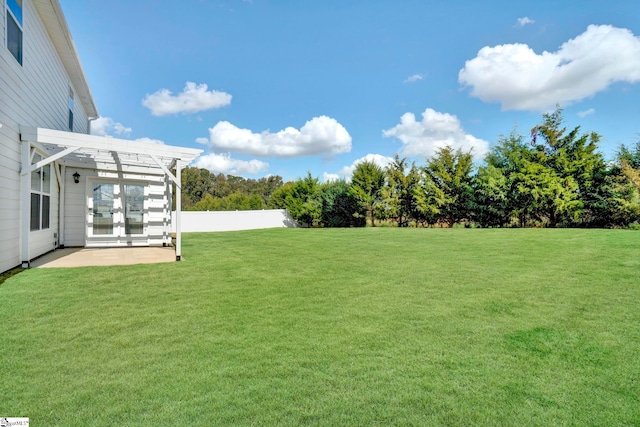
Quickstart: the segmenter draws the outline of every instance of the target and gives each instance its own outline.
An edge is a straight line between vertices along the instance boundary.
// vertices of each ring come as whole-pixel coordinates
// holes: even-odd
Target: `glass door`
[[[101,183],[93,185],[93,190],[90,226],[93,236],[114,236],[114,221],[118,219],[115,207],[116,186],[112,183]],[[116,216],[114,219],[114,213]]]
[[[125,184],[124,187],[125,192],[124,197],[124,205],[125,235],[141,235],[144,231],[144,212],[143,208],[144,204],[144,186],[140,185]]]
[[[126,183],[121,181],[98,181],[91,184],[90,194],[88,198],[87,241],[88,246],[109,245],[124,245],[145,244],[147,240],[146,232],[145,201],[145,194],[146,186],[141,184]]]

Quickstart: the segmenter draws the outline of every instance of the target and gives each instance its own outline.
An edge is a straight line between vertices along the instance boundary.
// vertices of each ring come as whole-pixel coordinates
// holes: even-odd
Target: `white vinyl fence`
[[[286,227],[291,228],[298,227],[297,223],[292,219],[287,210],[252,210],[250,211],[182,211],[182,224],[181,228],[182,232],[210,232],[244,230]],[[176,212],[172,211],[172,231],[176,232]]]

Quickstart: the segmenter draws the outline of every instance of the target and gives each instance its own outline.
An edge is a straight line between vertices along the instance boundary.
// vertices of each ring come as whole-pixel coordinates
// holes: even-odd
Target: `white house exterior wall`
[[[5,12],[5,0],[0,0],[1,27],[0,36],[2,42],[0,46],[0,125],[0,238],[3,243],[0,249],[0,272],[21,264],[20,177],[21,150],[20,127],[42,127],[68,131],[68,104],[69,88],[76,92],[46,29],[31,0],[23,0],[23,66],[19,64],[6,47]],[[33,257],[52,249],[54,234],[58,232],[58,215],[57,182],[52,180],[51,206],[51,223],[49,229],[30,233],[29,255]],[[82,103],[77,100],[74,104],[74,132],[88,133],[88,119]]]
[[[60,244],[69,247],[77,247],[85,245],[85,238],[87,204],[84,190],[87,184],[87,176],[95,172],[91,170],[70,168],[66,168],[64,176],[65,182],[64,219],[64,225],[63,236],[61,236]],[[75,184],[73,175],[76,171],[80,174],[79,183]]]

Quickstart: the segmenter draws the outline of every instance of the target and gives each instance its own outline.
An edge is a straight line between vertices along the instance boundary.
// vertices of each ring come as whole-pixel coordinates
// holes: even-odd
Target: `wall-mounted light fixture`
[[[74,179],[74,183],[79,183],[80,174],[77,171],[72,175]]]

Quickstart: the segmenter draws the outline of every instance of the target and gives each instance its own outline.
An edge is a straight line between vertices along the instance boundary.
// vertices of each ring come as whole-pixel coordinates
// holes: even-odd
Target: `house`
[[[21,265],[27,268],[31,260],[58,247],[81,246],[87,247],[167,245],[171,243],[171,220],[172,190],[175,183],[177,212],[180,212],[180,169],[200,154],[201,150],[90,135],[90,122],[99,115],[58,0],[0,0],[0,241],[0,272]],[[178,214],[176,256],[180,260],[180,219]]]

